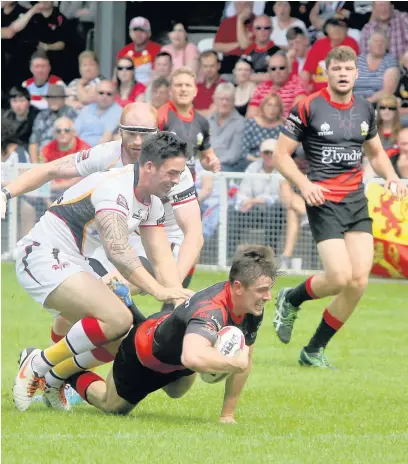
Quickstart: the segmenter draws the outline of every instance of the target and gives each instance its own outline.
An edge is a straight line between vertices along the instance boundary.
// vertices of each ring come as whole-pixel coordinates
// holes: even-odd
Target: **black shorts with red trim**
[[[338,203],[326,200],[324,204],[319,206],[312,206],[306,205],[310,228],[314,239],[318,243],[330,239],[343,239],[345,233],[353,231],[360,231],[372,234],[372,220],[369,215],[367,199],[365,197],[354,202],[340,202]]]
[[[113,364],[113,377],[118,395],[126,401],[134,405],[138,404],[142,400],[148,395],[181,378],[195,373],[188,369],[184,369],[166,373],[157,372],[143,365],[140,361],[137,355],[135,345],[135,338],[137,330],[141,324],[139,324],[133,327],[121,344]]]

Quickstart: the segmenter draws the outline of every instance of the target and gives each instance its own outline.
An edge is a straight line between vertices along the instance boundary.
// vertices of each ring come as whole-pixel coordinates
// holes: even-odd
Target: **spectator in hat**
[[[172,57],[173,69],[177,69],[188,65],[196,74],[198,70],[198,59],[200,53],[196,45],[188,41],[188,35],[187,30],[183,23],[174,21],[172,26],[172,30],[168,33],[169,37],[170,43],[162,47],[161,51],[169,53]]]
[[[5,112],[2,118],[10,122],[10,126],[13,130],[13,136],[19,139],[26,152],[28,149],[28,145],[34,122],[35,119],[39,112],[37,108],[30,104],[31,100],[30,94],[27,89],[20,86],[15,86],[10,89],[9,95],[10,109]]]
[[[337,16],[327,20],[324,26],[323,30],[326,36],[316,41],[311,48],[307,56],[301,76],[307,83],[313,82],[313,91],[318,91],[327,86],[327,81],[325,59],[330,50],[338,46],[349,46],[359,55],[359,47],[356,41],[347,35],[348,27],[344,17]]]
[[[64,82],[57,76],[51,74],[51,68],[50,61],[46,53],[46,52],[39,50],[31,56],[30,65],[30,70],[33,76],[22,83],[22,87],[27,88],[31,96],[31,104],[41,110],[48,108],[46,96],[50,85],[59,85],[65,87]]]
[[[120,50],[117,56],[117,60],[124,57],[130,57],[133,61],[135,78],[136,82],[140,82],[146,84],[149,82],[153,67],[153,63],[156,55],[160,52],[161,46],[157,43],[150,40],[151,34],[151,28],[149,20],[143,17],[135,17],[130,21],[129,28],[129,34],[132,42]]]
[[[48,109],[41,111],[40,112],[35,119],[32,132],[29,141],[29,153],[32,162],[37,162],[40,160],[39,155],[44,146],[53,139],[53,125],[58,118],[65,116],[72,120],[74,120],[77,116],[76,111],[65,103],[66,96],[65,87],[58,85],[52,84],[48,86],[48,90],[46,97],[48,104]]]

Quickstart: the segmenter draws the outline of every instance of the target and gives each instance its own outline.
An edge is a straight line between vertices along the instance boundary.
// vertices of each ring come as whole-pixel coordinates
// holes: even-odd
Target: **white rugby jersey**
[[[121,141],[113,141],[98,145],[92,148],[79,152],[75,159],[77,169],[80,175],[84,177],[107,168],[117,168],[123,166],[123,162],[121,157],[122,149]],[[183,233],[177,224],[173,210],[181,207],[191,201],[196,201],[196,192],[193,178],[190,170],[187,166],[181,176],[180,183],[172,188],[166,197],[162,199],[164,205],[165,215],[164,225],[166,234],[169,240],[176,237],[183,238]]]
[[[127,218],[129,235],[140,227],[163,226],[164,218],[164,208],[160,199],[154,196],[150,196],[150,204],[146,205],[136,198],[134,189],[137,185],[139,177],[138,165],[130,165],[123,168],[95,173],[85,178],[65,191],[62,196],[58,198],[29,233],[28,237],[41,244],[46,244],[72,255],[80,254],[89,258],[101,244],[95,224],[95,214],[101,211],[117,211]]]

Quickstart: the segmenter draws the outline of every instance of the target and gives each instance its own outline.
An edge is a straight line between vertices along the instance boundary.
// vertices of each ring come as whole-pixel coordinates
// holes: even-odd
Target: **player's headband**
[[[140,133],[156,133],[158,132],[158,128],[149,128],[142,126],[131,126],[120,124],[119,127],[122,131],[126,131]]]

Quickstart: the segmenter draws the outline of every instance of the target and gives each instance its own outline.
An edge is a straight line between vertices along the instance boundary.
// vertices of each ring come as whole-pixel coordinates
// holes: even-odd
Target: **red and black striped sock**
[[[298,307],[305,301],[316,299],[320,299],[313,291],[311,286],[311,282],[314,276],[310,276],[307,280],[288,292],[286,296],[286,300],[294,307]]]
[[[309,344],[305,347],[305,351],[309,353],[313,353],[317,352],[321,347],[325,348],[331,339],[343,325],[343,322],[338,319],[331,314],[326,308],[325,310],[322,319],[315,333],[309,342]]]
[[[105,380],[97,374],[89,371],[85,371],[75,374],[68,378],[66,382],[70,384],[75,391],[86,401],[88,401],[86,396],[86,392],[88,388],[93,382],[97,381],[101,381],[105,382]]]

